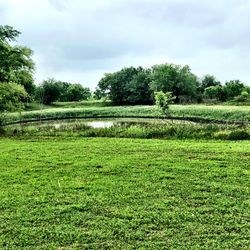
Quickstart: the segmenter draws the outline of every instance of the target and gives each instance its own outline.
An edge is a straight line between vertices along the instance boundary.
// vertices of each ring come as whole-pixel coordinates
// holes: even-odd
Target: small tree
[[[210,99],[215,99],[220,101],[224,101],[225,99],[225,95],[222,87],[218,85],[216,86],[212,86],[205,88],[204,93],[205,97],[209,98]]]
[[[224,90],[226,94],[226,96],[228,100],[232,99],[237,96],[241,95],[241,93],[245,88],[244,82],[243,84],[240,80],[232,80],[227,82],[226,82],[224,86],[223,87]]]
[[[215,76],[211,75],[205,75],[202,79],[200,87],[202,92],[204,92],[205,89],[209,87],[221,86],[221,83],[217,80]]]
[[[159,108],[164,115],[169,115],[169,105],[172,103],[175,98],[176,97],[173,97],[171,92],[163,93],[165,92],[161,91],[159,92],[155,92],[155,99],[157,107]]]
[[[66,95],[67,101],[77,101],[86,100],[91,97],[91,92],[89,88],[85,88],[80,84],[72,84],[68,87]]]

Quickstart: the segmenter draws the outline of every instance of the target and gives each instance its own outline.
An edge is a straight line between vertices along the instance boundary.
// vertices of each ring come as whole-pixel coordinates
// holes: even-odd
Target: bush
[[[66,93],[66,97],[67,101],[80,101],[89,99],[91,96],[91,92],[89,88],[85,88],[80,84],[71,84],[68,88]]]
[[[247,131],[241,130],[235,130],[237,131],[233,131],[228,135],[228,139],[231,140],[246,140],[250,139],[250,135]]]
[[[3,127],[5,123],[4,114],[1,114],[0,112],[0,135],[6,134],[5,133],[4,127]]]
[[[24,101],[28,98],[28,95],[23,86],[15,83],[0,83],[0,112],[9,111],[14,111],[22,109],[24,107],[23,102]]]
[[[220,131],[215,133],[214,134],[214,138],[216,139],[223,140],[227,140],[229,136],[229,132],[227,131]]]

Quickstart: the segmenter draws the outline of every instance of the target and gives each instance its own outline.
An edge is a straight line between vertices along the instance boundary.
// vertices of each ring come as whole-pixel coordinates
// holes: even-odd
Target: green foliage
[[[89,99],[91,97],[91,93],[89,88],[85,88],[80,84],[72,84],[67,88],[66,97],[67,101],[80,101]]]
[[[106,100],[107,98],[107,93],[106,95],[105,91],[103,91],[98,87],[97,87],[94,92],[93,94],[95,95],[93,96],[95,100],[102,100],[100,99]]]
[[[192,73],[190,68],[191,67],[165,63],[167,64],[156,65],[149,69],[144,69],[141,67],[136,68],[132,67],[123,69],[113,73],[107,73],[99,82],[93,97],[99,100],[105,98],[110,100],[117,104],[152,104],[154,92],[164,91],[164,93],[168,92],[172,92],[175,97],[175,103],[189,103],[207,101],[210,99],[222,102],[232,99],[240,94],[244,89],[250,93],[250,89],[238,80],[230,81],[223,85],[213,75],[205,75],[201,81],[199,81],[196,75]]]
[[[241,96],[244,98],[248,98],[249,96],[249,94],[247,90],[245,89],[241,92]]]
[[[36,90],[36,100],[40,101],[42,103],[47,105],[53,103],[51,102],[60,101],[65,102],[74,101],[78,101],[85,100],[91,97],[91,93],[89,88],[84,88],[82,85],[78,84],[73,84],[65,82],[58,81],[52,78],[51,79],[45,80]]]
[[[99,81],[98,86],[95,92],[95,96],[99,99],[103,97],[107,97],[115,103],[120,104],[147,104],[152,103],[152,94],[149,87],[150,81],[150,70],[144,69],[141,67],[136,68],[132,67],[128,68],[125,68],[117,72],[110,74],[105,74],[103,78]]]
[[[15,41],[18,36],[21,33],[10,26],[0,26],[0,82],[14,82],[23,85],[26,91],[30,94],[32,94],[34,90],[33,72],[34,68],[34,63],[31,58],[33,53],[31,49],[23,46],[13,45],[13,41]]]
[[[1,110],[0,112],[0,135],[4,135],[5,133],[5,127],[4,126],[6,121],[5,112],[4,114]]]
[[[215,76],[211,75],[205,75],[202,80],[200,86],[201,91],[204,92],[205,89],[209,87],[217,87],[221,86],[221,83],[217,80]]]
[[[237,96],[241,95],[241,93],[245,88],[244,84],[241,81],[237,80],[233,80],[226,82],[224,87],[223,88],[226,94],[227,99],[231,99]]]
[[[236,131],[232,131],[228,136],[228,139],[231,140],[250,140],[250,133],[246,132],[248,131],[242,130],[234,130]]]
[[[9,111],[14,111],[19,110],[23,108],[23,101],[28,98],[28,95],[23,86],[15,83],[0,83],[0,112]]]
[[[40,96],[41,100],[41,103],[46,104],[50,104],[53,102],[58,100],[61,94],[61,86],[56,80],[51,78],[51,79],[46,80],[38,87],[37,91],[37,95],[38,99]]]
[[[152,101],[152,96],[149,84],[150,84],[150,70],[139,68],[137,68],[137,72],[133,77],[131,81],[126,85],[127,97],[126,103],[136,104],[150,104],[154,101]]]
[[[155,99],[157,107],[159,108],[164,115],[169,115],[169,106],[173,101],[175,98],[173,97],[171,92],[163,93],[165,92],[160,91],[159,92],[155,92]]]
[[[210,139],[233,140],[237,140],[250,139],[250,127],[244,126],[242,125],[240,130],[238,125],[219,124],[205,123],[203,124],[180,120],[145,119],[136,118],[132,119],[124,118],[117,119],[99,119],[91,120],[87,119],[81,120],[77,119],[67,120],[60,120],[27,123],[24,125],[17,124],[6,126],[6,135],[13,136],[13,135],[30,136],[57,136],[104,137],[131,138],[161,138],[192,139]],[[91,127],[91,121],[96,125],[96,122],[100,122],[103,127]]]
[[[205,97],[211,99],[215,99],[219,101],[222,101],[226,99],[225,94],[225,92],[222,86],[218,85],[214,86],[212,86],[205,88],[204,93]]]
[[[180,103],[183,99],[185,102],[192,101],[196,100],[197,94],[198,81],[196,76],[190,70],[189,66],[185,66],[183,67],[179,65],[171,64],[164,64],[160,65],[156,65],[152,67],[151,81],[150,85],[153,92],[163,91],[164,93],[168,92],[172,92],[175,97],[176,97],[175,102]]]

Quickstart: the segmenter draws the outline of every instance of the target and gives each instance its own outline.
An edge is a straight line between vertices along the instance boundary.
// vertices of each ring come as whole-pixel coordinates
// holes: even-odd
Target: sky
[[[250,86],[250,0],[100,0],[0,0],[0,25],[10,25],[22,32],[17,43],[30,47],[34,52],[33,58],[36,64],[35,78],[37,83],[52,77],[58,80],[80,83],[94,89],[105,72],[114,72],[124,67],[137,66],[149,67],[155,64],[170,63],[189,65],[194,73],[201,77],[207,74],[213,74],[221,81],[239,79]]]

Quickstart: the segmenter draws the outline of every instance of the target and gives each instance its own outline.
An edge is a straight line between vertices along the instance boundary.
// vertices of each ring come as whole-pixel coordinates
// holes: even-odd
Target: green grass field
[[[99,103],[89,103],[91,104],[84,103],[80,104],[72,103],[58,103],[53,106],[47,107],[42,106],[39,111],[39,106],[35,105],[32,110],[26,111],[19,113],[11,113],[6,116],[7,122],[22,120],[53,118],[80,117],[96,117],[100,116],[119,117],[162,117],[162,115],[155,106],[148,106],[144,105],[140,106],[110,106],[110,103],[107,103],[108,106],[102,106],[105,104]],[[250,106],[235,106],[209,105],[211,106],[203,105],[173,105],[170,107],[171,117],[188,118],[198,118],[212,120],[217,120],[227,122],[243,121],[250,122]]]
[[[62,137],[48,138],[32,138],[22,139],[0,138],[0,200],[0,249],[196,249],[250,249],[249,199],[250,147],[249,141],[230,142],[216,141],[199,141],[124,139],[110,138],[66,138]]]

